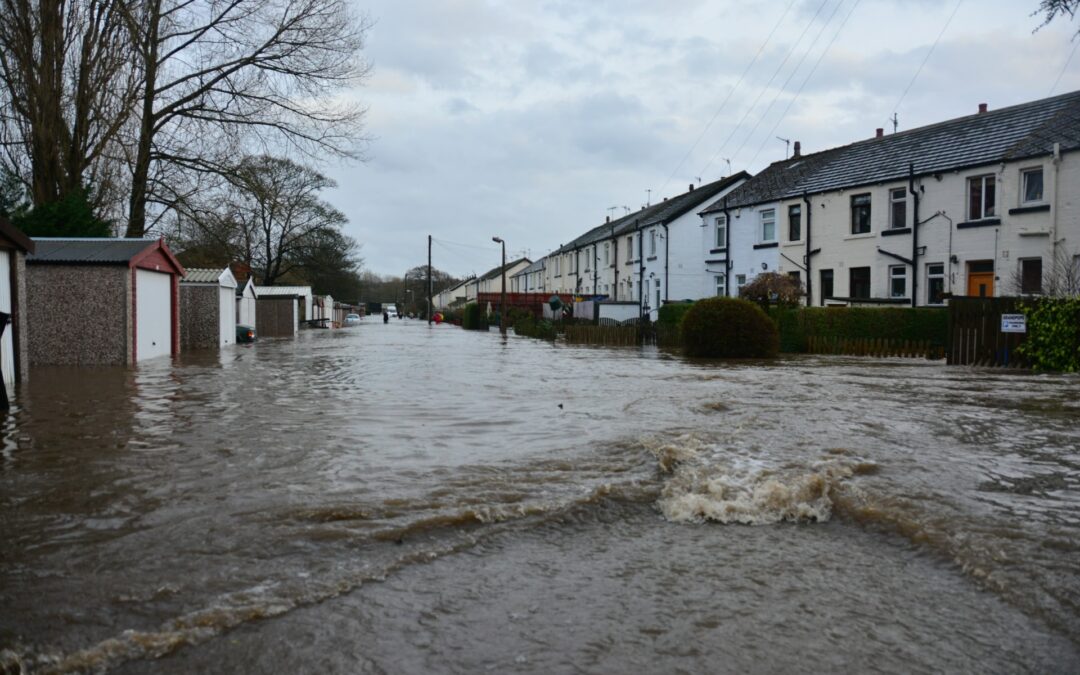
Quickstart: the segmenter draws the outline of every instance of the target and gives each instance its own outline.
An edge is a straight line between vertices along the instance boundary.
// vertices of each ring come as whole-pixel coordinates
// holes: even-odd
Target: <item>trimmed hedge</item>
[[[487,316],[483,309],[476,303],[469,303],[464,308],[462,315],[462,328],[469,330],[488,330],[488,325]]]
[[[1080,372],[1080,298],[1045,298],[1031,303],[1024,303],[1021,307],[1027,317],[1028,336],[1017,349],[1030,363],[1033,369],[1067,372]]]
[[[684,316],[694,304],[693,302],[679,302],[677,303],[668,303],[661,306],[658,313],[657,325],[667,327],[678,328],[681,323]]]
[[[741,299],[716,297],[698,301],[686,313],[681,324],[682,340],[685,354],[689,356],[732,358],[763,358],[776,356],[779,348],[779,336],[777,326],[762,309],[752,302]]]
[[[948,312],[940,308],[861,307],[812,307],[808,308],[772,308],[769,313],[780,330],[781,350],[785,352],[806,352],[809,337],[840,339],[879,339],[909,341],[927,341],[936,346],[945,346],[948,321]]]
[[[516,335],[548,340],[555,340],[557,336],[556,326],[546,319],[536,319],[532,314],[526,313],[519,317],[513,324],[513,329]]]

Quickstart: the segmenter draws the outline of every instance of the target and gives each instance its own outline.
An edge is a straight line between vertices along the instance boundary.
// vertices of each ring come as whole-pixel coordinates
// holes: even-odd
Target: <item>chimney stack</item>
[[[988,110],[988,104],[986,103],[980,103],[978,107],[978,112],[979,114],[983,114],[987,112]]]
[[[611,216],[609,214],[607,217],[606,215],[605,223],[610,223],[611,220]]]
[[[877,128],[875,137],[878,138],[882,138],[884,135],[884,129],[882,128]]]
[[[794,141],[794,147],[793,158],[797,158],[801,156],[801,143],[798,141]]]
[[[693,191],[695,188],[694,184],[692,182],[689,186],[688,191]]]

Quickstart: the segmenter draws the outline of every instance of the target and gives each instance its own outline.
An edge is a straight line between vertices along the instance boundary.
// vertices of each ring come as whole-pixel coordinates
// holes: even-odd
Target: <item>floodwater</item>
[[[133,369],[37,369],[0,428],[0,672],[685,673],[809,671],[884,672],[1078,672],[1080,662],[1080,377],[957,368],[919,360],[794,357],[767,363],[697,362],[657,350],[577,347],[373,317],[360,326],[147,363]]]

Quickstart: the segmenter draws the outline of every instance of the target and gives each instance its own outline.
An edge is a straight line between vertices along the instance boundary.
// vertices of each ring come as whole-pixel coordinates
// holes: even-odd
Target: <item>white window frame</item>
[[[606,266],[610,265],[610,243],[605,241],[604,248],[604,265]]]
[[[939,306],[944,304],[944,298],[939,302],[935,302],[931,294],[931,282],[936,279],[942,280],[942,289],[944,294],[946,276],[944,263],[927,263],[926,268],[926,280],[927,278],[926,289],[927,294],[926,301],[927,305]],[[937,273],[932,269],[936,267],[941,269]]]
[[[727,216],[722,214],[717,216],[714,222],[714,244],[713,248],[720,249],[726,248],[727,244]]]
[[[747,279],[745,274],[737,274],[736,277],[737,290],[741,290],[742,287],[746,285]]]
[[[890,229],[901,229],[907,227],[907,188],[893,188],[889,190],[889,217],[890,221],[889,226]],[[899,203],[904,203],[904,222],[897,223],[895,217],[895,205]],[[899,194],[900,198],[896,198]]]
[[[764,209],[759,212],[759,243],[772,243],[776,241],[776,209]],[[772,231],[771,239],[766,237],[766,224],[771,225]]]
[[[890,298],[908,298],[908,269],[907,265],[890,265],[888,269],[888,286]],[[902,280],[903,284],[902,293],[897,293],[894,283],[898,280]]]
[[[726,275],[718,274],[719,275],[714,275],[715,279],[716,297],[727,297],[726,279]]]
[[[656,256],[657,232],[655,228],[652,228],[649,233],[650,234],[649,241],[650,244],[649,249],[650,251],[649,256]]]
[[[633,235],[629,235],[626,240],[627,246],[627,262],[630,262],[634,260],[633,241]]]
[[[658,310],[661,305],[662,299],[661,301],[662,296],[661,279],[657,278],[655,281],[656,307]]]
[[[802,215],[803,211],[801,202],[794,204],[789,204],[787,208],[788,228],[788,236],[790,242],[801,242],[803,239],[803,222]],[[799,234],[798,238],[791,238],[791,229],[792,213],[794,212],[798,214],[799,230]]]
[[[987,174],[983,175],[969,177],[965,183],[967,188],[966,199],[969,220],[973,221],[993,218],[997,217],[996,212],[997,192],[996,178],[996,174]],[[980,188],[980,213],[977,215],[971,212],[971,196],[972,188],[977,183]],[[987,191],[986,187],[988,183],[992,183],[994,187],[994,203],[987,205]]]
[[[1045,201],[1045,189],[1044,172],[1042,166],[1021,169],[1020,194],[1020,203],[1024,205],[1043,204]],[[1037,173],[1040,177],[1040,194],[1037,199],[1027,200],[1027,191],[1028,177]]]

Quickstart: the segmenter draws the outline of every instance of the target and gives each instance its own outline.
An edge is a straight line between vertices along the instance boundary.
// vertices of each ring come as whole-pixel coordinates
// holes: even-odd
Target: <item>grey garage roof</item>
[[[158,243],[156,239],[103,239],[77,238],[33,238],[35,245],[35,252],[27,257],[27,263],[75,263],[98,264],[127,264],[133,258],[148,248]]]
[[[187,268],[185,277],[181,281],[184,283],[218,284],[219,280],[223,273],[223,269],[191,268]]]

